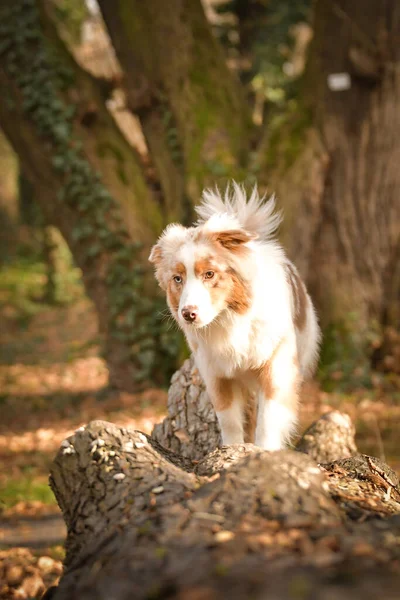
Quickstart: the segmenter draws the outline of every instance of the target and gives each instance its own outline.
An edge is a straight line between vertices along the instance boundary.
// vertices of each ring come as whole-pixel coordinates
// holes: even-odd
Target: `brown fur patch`
[[[204,231],[201,229],[196,232],[193,238],[195,242],[201,242],[210,244],[217,252],[221,252],[221,250],[229,252],[234,252],[235,255],[244,255],[248,254],[249,250],[244,244],[257,237],[243,230],[232,230],[217,232]]]
[[[204,280],[203,284],[208,287],[211,298],[212,303],[215,308],[221,310],[225,308],[229,305],[229,299],[232,288],[232,283],[231,278],[229,274],[225,272],[220,273],[216,272],[214,276],[211,280]]]
[[[239,229],[237,230],[229,230],[213,233],[214,240],[220,244],[225,248],[231,251],[237,250],[241,245],[246,243],[250,241],[256,237],[249,233],[244,230]]]
[[[249,289],[237,273],[232,269],[229,272],[230,274],[232,285],[231,291],[227,302],[230,309],[239,314],[244,314],[250,308],[251,300]]]
[[[195,274],[197,277],[201,276],[206,272],[211,270],[215,272],[216,268],[213,263],[211,257],[205,257],[207,258],[203,258],[196,261],[194,267]]]
[[[233,401],[233,380],[225,378],[220,378],[216,380],[215,387],[215,392],[213,400],[214,407],[217,412],[229,409]]]
[[[203,259],[199,259],[195,264],[195,272],[197,277],[201,277],[209,270],[214,272],[214,276],[210,279],[204,278],[203,283],[208,289],[210,294],[213,306],[221,309],[225,307],[229,307],[239,313],[244,313],[249,306],[248,295],[245,285],[234,271],[230,269],[224,270],[225,265],[221,262],[218,266],[218,260],[214,257],[208,257]]]
[[[288,274],[288,281],[291,287],[294,303],[294,323],[298,330],[302,330],[305,326],[307,318],[307,298],[304,284],[296,271],[290,263],[285,266]]]
[[[266,399],[272,399],[274,392],[274,388],[272,378],[272,365],[273,357],[264,363],[260,368],[255,370],[256,375],[259,382],[264,395]]]
[[[168,303],[172,311],[177,315],[182,290],[181,286],[178,287],[176,283],[171,280],[168,282],[167,291]]]
[[[178,284],[172,279],[173,275],[178,275],[184,278],[186,275],[186,269],[183,263],[176,263],[172,271],[173,274],[168,281],[166,292],[167,290],[168,303],[171,309],[176,313],[178,312],[180,298],[182,293],[183,286],[182,284]]]
[[[173,275],[179,275],[183,277],[186,276],[186,268],[184,264],[180,262],[174,265],[172,269]]]

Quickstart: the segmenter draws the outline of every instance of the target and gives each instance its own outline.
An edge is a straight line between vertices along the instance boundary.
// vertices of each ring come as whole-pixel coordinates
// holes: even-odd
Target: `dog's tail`
[[[282,215],[280,211],[275,211],[276,202],[275,196],[271,196],[267,201],[265,196],[260,197],[259,193],[255,185],[249,198],[247,198],[246,192],[243,186],[233,181],[232,184],[227,186],[224,196],[222,196],[218,188],[212,189],[206,189],[203,193],[201,204],[196,207],[196,211],[199,217],[198,224],[203,224],[211,217],[218,214],[225,214],[236,218],[242,227],[250,233],[255,234],[260,240],[270,240],[282,221]]]

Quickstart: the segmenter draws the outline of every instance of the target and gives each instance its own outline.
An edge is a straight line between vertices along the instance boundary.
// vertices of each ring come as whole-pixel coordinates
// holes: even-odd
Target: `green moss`
[[[168,550],[167,552],[167,548],[163,547],[157,547],[155,550],[155,554],[156,558],[162,559],[166,557]]]
[[[176,120],[168,103],[167,97],[163,94],[160,98],[160,103],[159,108],[161,115],[161,119],[164,129],[164,133],[166,144],[169,150],[170,155],[175,165],[183,172],[183,150],[180,143]]]
[[[288,590],[290,600],[304,600],[307,598],[309,598],[313,589],[313,585],[309,579],[306,576],[298,575],[291,578],[289,583]]]
[[[89,16],[89,12],[86,3],[79,0],[59,0],[54,2],[55,14],[63,28],[65,28],[74,43],[78,44],[81,40],[81,35],[82,25]]]
[[[228,566],[222,563],[218,563],[220,564],[216,564],[214,568],[214,574],[219,577],[225,577],[229,574],[229,570]]]
[[[378,334],[377,326],[372,322],[367,329],[360,329],[359,325],[360,321],[356,313],[349,313],[342,320],[331,324],[324,329],[319,365],[318,377],[326,391],[346,392],[358,386],[371,387],[371,360],[372,343]]]
[[[124,156],[122,152],[118,146],[114,144],[109,141],[98,144],[97,149],[97,153],[101,158],[112,157],[115,161],[115,167],[116,173],[120,181],[126,186],[130,183],[126,173]]]
[[[291,167],[301,152],[305,138],[305,134],[312,122],[310,112],[296,100],[292,100],[286,104],[283,111],[276,112],[269,122],[265,161],[268,169],[279,167],[284,171]]]

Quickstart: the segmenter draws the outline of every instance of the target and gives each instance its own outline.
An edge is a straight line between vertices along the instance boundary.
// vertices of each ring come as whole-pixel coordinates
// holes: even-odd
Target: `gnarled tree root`
[[[355,455],[356,449],[347,432],[342,446],[349,449],[347,457],[338,456],[336,461],[324,450],[320,456],[330,459],[319,466],[315,460],[303,452],[287,450],[269,454],[249,444],[219,448],[204,458],[192,459],[164,449],[153,438],[136,431],[130,431],[96,420],[63,443],[52,467],[51,484],[64,515],[68,530],[65,574],[51,596],[57,600],[117,600],[169,598],[199,600],[226,598],[234,600],[271,598],[284,599],[337,597],[342,599],[397,598],[399,580],[395,573],[400,561],[400,495],[395,473],[377,459]],[[306,452],[312,436],[312,454],[318,460],[318,439],[324,440],[333,420],[322,418],[299,447]],[[333,421],[339,428],[350,422],[336,413]]]

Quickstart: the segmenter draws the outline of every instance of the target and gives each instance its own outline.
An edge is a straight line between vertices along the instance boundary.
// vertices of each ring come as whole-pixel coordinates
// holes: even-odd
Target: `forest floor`
[[[159,389],[149,389],[140,394],[114,393],[107,388],[107,368],[100,354],[95,311],[76,281],[69,284],[74,288],[58,305],[49,305],[39,302],[46,279],[42,268],[21,269],[8,267],[0,270],[0,463],[3,467],[0,471],[0,598],[39,598],[44,588],[53,583],[61,574],[62,546],[64,530],[58,507],[48,484],[49,467],[63,439],[91,420],[101,419],[149,433],[166,413],[167,391]],[[398,439],[398,426],[400,422],[400,381],[377,376],[366,386],[355,385],[343,391],[325,392],[317,381],[305,385],[302,395],[300,433],[321,414],[333,408],[349,413],[356,425],[358,446],[361,452],[384,458],[393,468],[400,470],[400,443]],[[341,390],[342,374],[340,370],[331,374]]]

